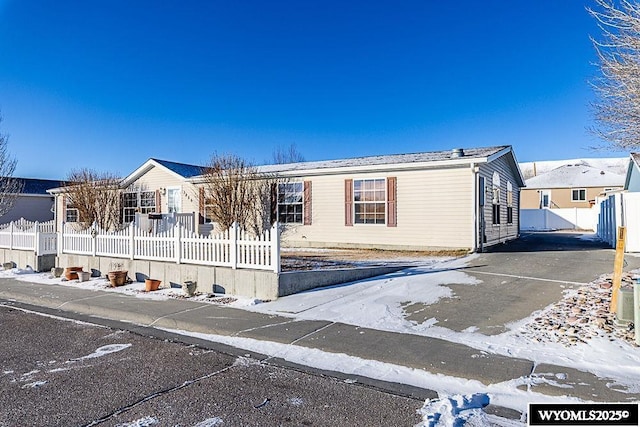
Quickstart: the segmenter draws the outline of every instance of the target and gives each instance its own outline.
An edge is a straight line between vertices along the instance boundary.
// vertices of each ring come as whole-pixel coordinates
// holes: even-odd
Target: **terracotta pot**
[[[83,271],[83,267],[67,267],[64,272],[66,280],[71,280],[78,279],[77,271]]]
[[[147,278],[149,279],[145,279],[145,287],[147,292],[154,291],[158,290],[161,281],[156,279],[151,279]]]
[[[127,277],[128,271],[114,271],[108,273],[108,278],[110,282],[112,287],[121,286],[125,284]]]

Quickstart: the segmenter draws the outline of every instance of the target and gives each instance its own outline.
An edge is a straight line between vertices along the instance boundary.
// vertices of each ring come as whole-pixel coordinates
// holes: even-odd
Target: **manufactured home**
[[[508,146],[456,149],[452,150],[261,166],[258,171],[277,179],[271,198],[272,219],[283,225],[282,245],[291,247],[396,249],[405,250],[460,249],[475,251],[516,238],[519,234],[520,189],[525,185],[512,148]],[[208,233],[214,228],[207,210],[204,189],[206,180],[203,167],[155,159],[150,159],[122,181],[123,200],[121,217],[123,222],[134,222],[137,215],[158,214],[191,214],[196,229]],[[56,225],[77,220],[73,206],[67,204],[63,188],[52,191],[56,196]]]

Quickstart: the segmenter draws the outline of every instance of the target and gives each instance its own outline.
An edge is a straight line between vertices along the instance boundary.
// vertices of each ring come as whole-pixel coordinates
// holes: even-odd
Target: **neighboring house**
[[[7,213],[0,217],[0,223],[4,224],[23,218],[30,221],[46,222],[54,219],[54,209],[53,211],[54,197],[46,191],[59,187],[65,183],[59,180],[34,179],[30,178],[14,178],[22,182],[22,191],[17,195],[12,208]]]
[[[521,209],[590,208],[595,202],[596,198],[609,192],[622,189],[625,182],[625,176],[582,163],[576,164],[566,164],[550,171],[533,177],[526,180],[526,188],[522,189]]]
[[[352,247],[412,250],[442,248],[475,250],[516,238],[519,234],[520,189],[524,182],[511,146],[501,146],[433,152],[367,157],[348,159],[261,166],[259,171],[279,178],[281,183],[274,186],[271,199],[272,219],[284,224],[283,245],[304,247]],[[122,217],[124,222],[133,221],[136,213],[193,213],[202,230],[211,230],[203,187],[202,167],[151,159],[123,180],[124,198]],[[63,188],[51,192],[57,195],[57,225],[74,220],[73,207],[66,205]]]
[[[598,224],[598,236],[615,248],[619,237],[619,231],[618,227],[625,226],[626,232],[625,251],[630,252],[640,252],[640,153],[631,153],[627,161],[627,170],[624,182],[624,191],[613,194],[600,200]]]
[[[640,153],[631,153],[629,158],[627,172],[624,184],[624,190],[631,192],[640,192]]]

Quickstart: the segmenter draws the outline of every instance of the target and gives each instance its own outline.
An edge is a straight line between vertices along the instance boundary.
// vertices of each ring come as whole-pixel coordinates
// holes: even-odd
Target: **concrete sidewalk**
[[[592,374],[564,367],[549,365],[535,367],[533,361],[490,354],[460,344],[434,338],[382,331],[333,322],[297,320],[285,317],[256,313],[228,307],[190,301],[186,299],[148,300],[109,292],[93,291],[57,285],[47,285],[0,278],[0,303],[25,304],[38,307],[47,312],[101,324],[128,329],[145,328],[162,328],[227,336],[242,337],[295,345],[413,368],[447,376],[477,380],[486,385],[524,378],[546,379],[541,386],[530,386],[536,392],[551,395],[568,395],[587,400],[609,402],[638,401],[640,396],[618,391],[608,386],[611,381],[598,378]],[[417,393],[408,391],[416,397],[435,397],[435,391],[424,390]],[[152,335],[163,336],[159,330]],[[290,363],[278,361],[286,366]]]

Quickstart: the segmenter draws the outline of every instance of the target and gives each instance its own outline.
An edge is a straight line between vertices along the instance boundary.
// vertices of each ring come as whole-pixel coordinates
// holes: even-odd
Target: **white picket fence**
[[[44,223],[28,221],[23,218],[22,219],[5,224],[0,225],[0,248],[15,250],[22,250],[33,251],[37,256],[42,255],[57,254],[57,236],[55,232],[55,224],[53,220]]]
[[[107,232],[96,226],[81,231],[77,230],[70,224],[64,224],[59,237],[58,253],[145,260],[168,261],[178,263],[253,269],[280,271],[280,243],[279,228],[277,223],[259,236],[253,236],[242,230],[235,224],[228,230],[217,235],[203,236],[187,230],[178,223],[168,230],[158,233],[151,232],[138,228],[133,223],[125,229],[115,232]]]

